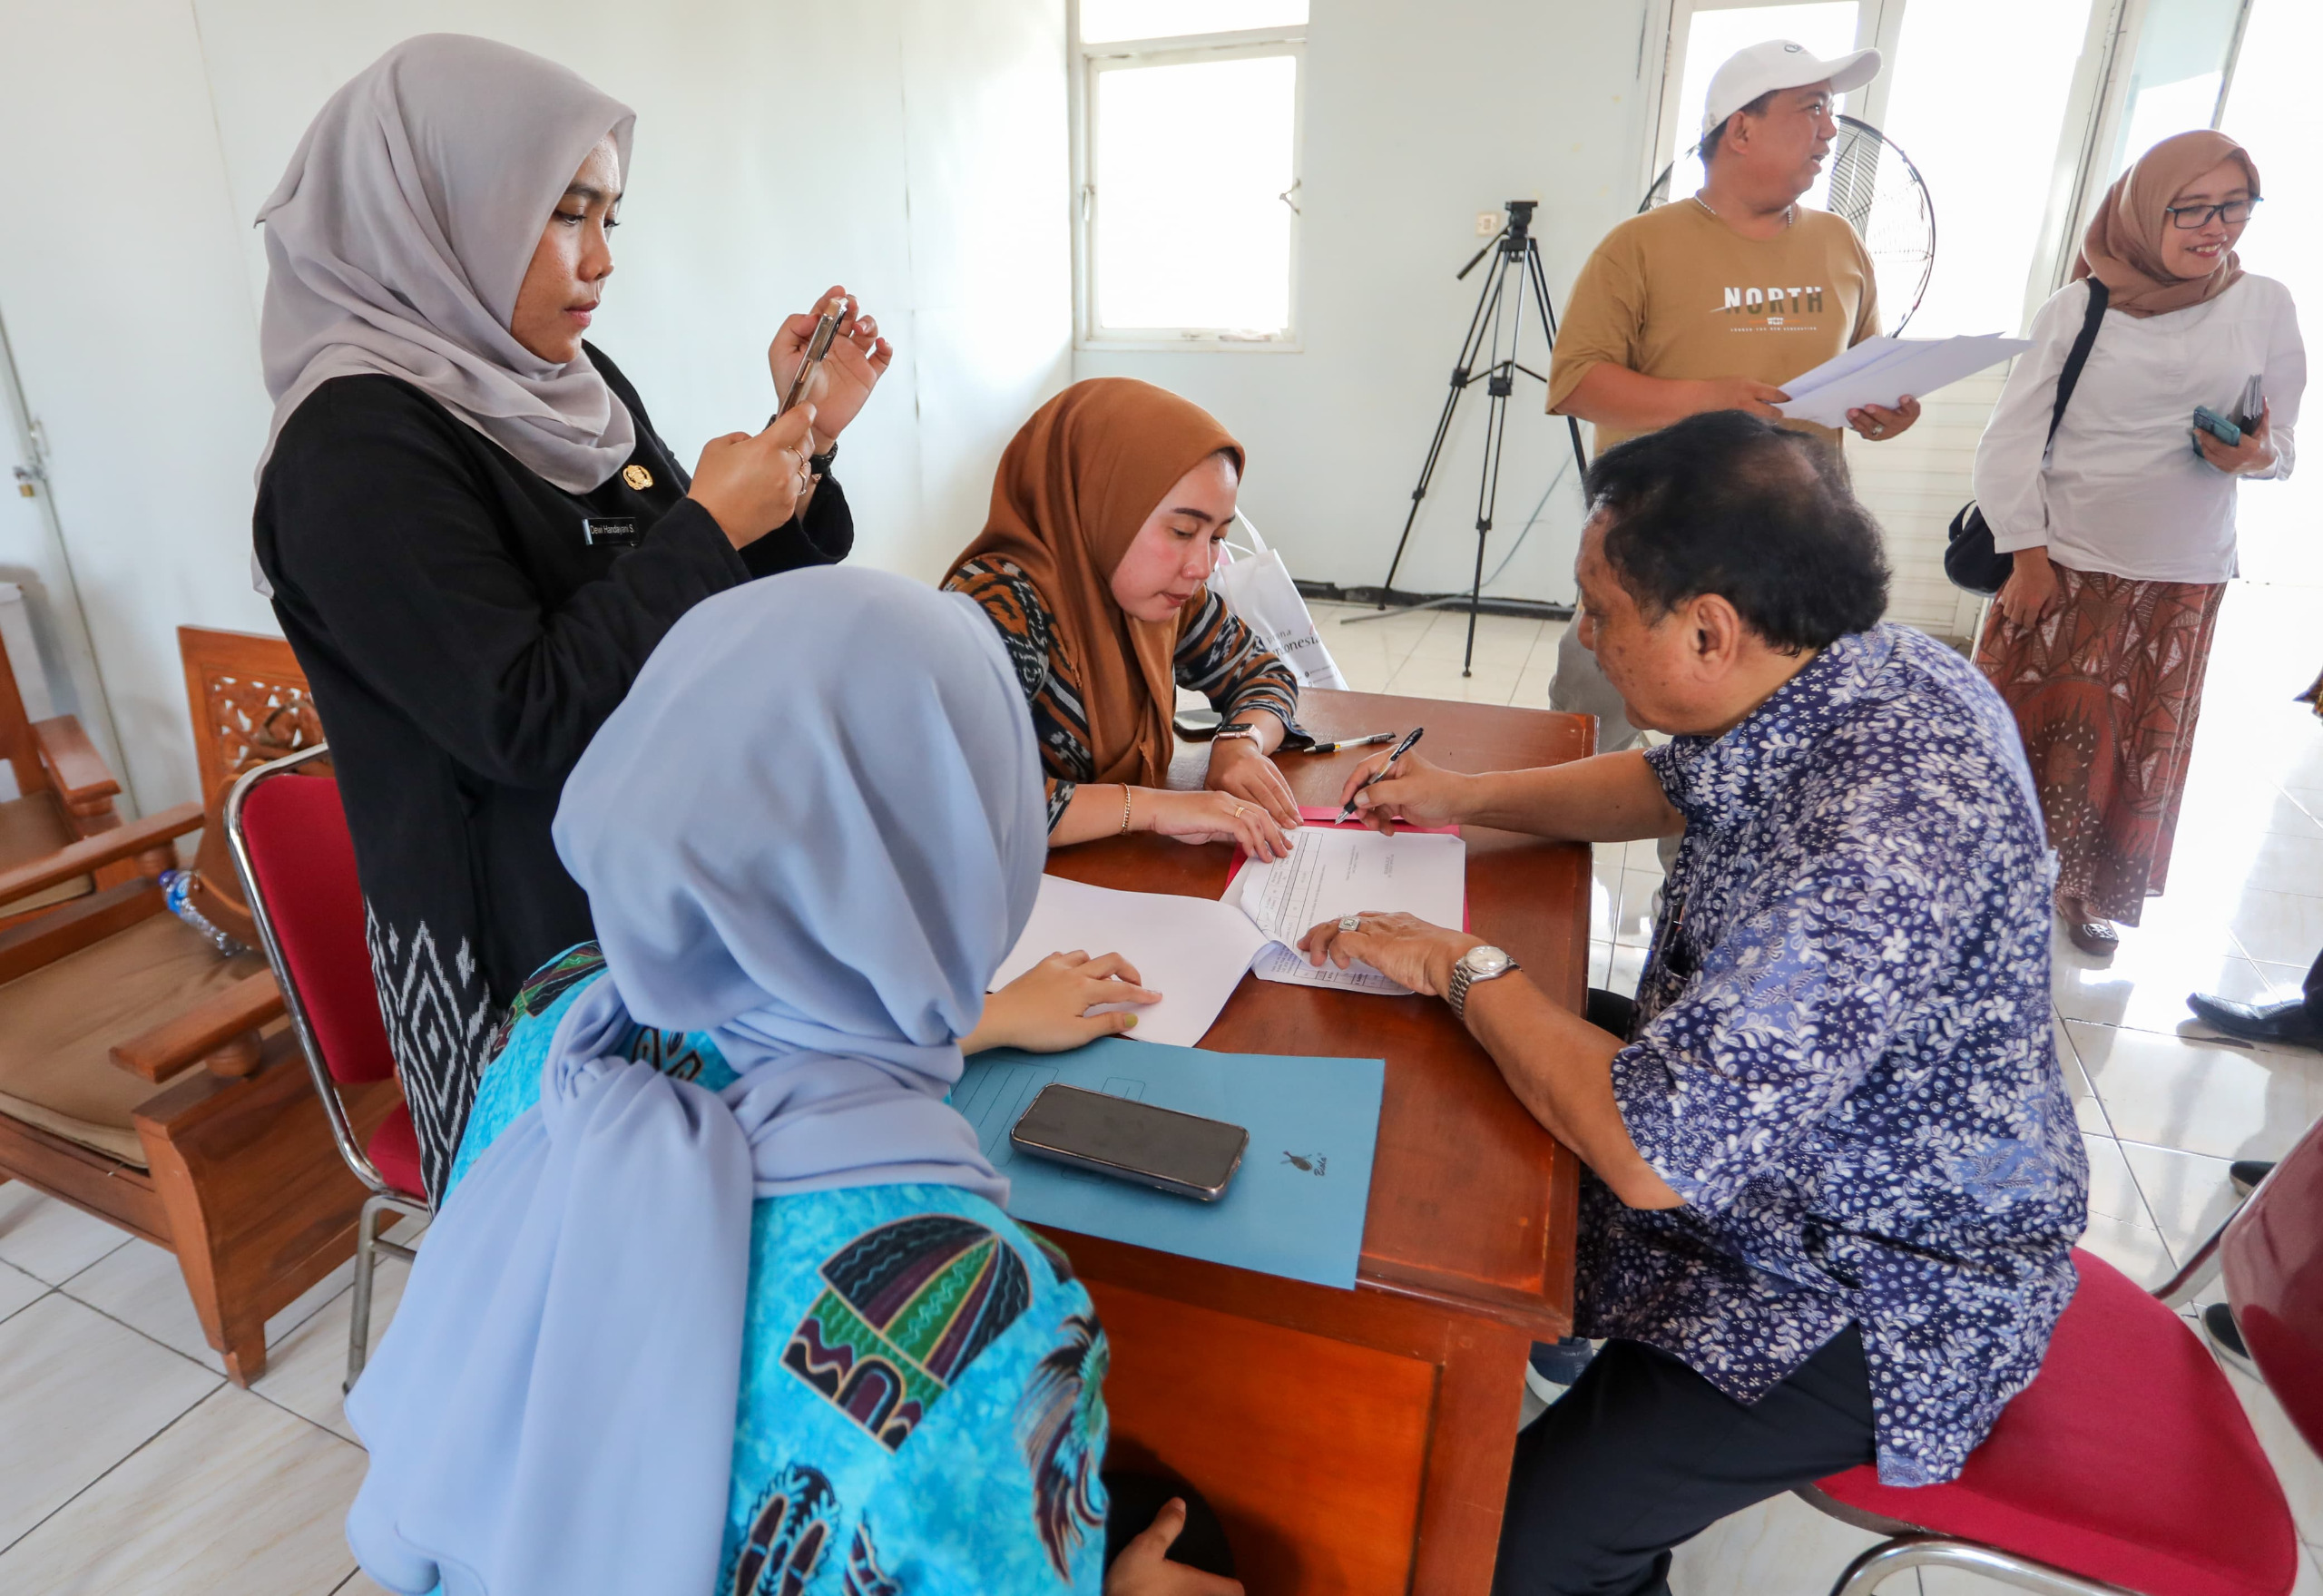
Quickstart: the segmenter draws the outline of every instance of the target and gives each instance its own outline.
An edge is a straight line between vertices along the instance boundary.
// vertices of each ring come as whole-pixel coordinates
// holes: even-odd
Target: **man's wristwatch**
[[[1467,951],[1456,962],[1446,997],[1456,1016],[1465,1020],[1465,1005],[1469,990],[1475,983],[1495,979],[1521,967],[1505,950],[1490,945],[1479,945]]]
[[[1217,743],[1234,739],[1249,739],[1255,747],[1259,744],[1260,734],[1253,725],[1246,721],[1236,721],[1220,726],[1211,739],[1213,748]]]

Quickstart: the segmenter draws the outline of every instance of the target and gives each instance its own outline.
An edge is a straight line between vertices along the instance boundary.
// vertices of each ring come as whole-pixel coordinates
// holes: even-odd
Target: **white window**
[[[1078,265],[1081,338],[1085,344],[1109,346],[1295,348],[1300,103],[1307,0],[1078,0]]]

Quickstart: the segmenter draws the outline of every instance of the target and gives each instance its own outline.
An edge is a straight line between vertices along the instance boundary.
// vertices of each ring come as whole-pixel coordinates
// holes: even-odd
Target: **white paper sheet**
[[[1314,925],[1352,912],[1406,912],[1444,926],[1461,925],[1465,897],[1465,843],[1457,835],[1402,832],[1391,838],[1367,828],[1307,827],[1293,834],[1292,854],[1286,860],[1248,863],[1227,894],[1275,944],[1260,955],[1255,970],[1262,980],[1394,994],[1408,990],[1358,961],[1343,971],[1329,964],[1317,969],[1294,950],[1296,943]]]
[[[1365,828],[1315,825],[1294,831],[1289,859],[1246,865],[1220,900],[1109,889],[1044,874],[1033,915],[990,984],[997,990],[1054,952],[1120,953],[1139,971],[1143,985],[1164,994],[1161,1002],[1140,1009],[1134,1040],[1192,1047],[1209,1029],[1247,970],[1277,983],[1397,994],[1408,990],[1358,961],[1346,969],[1310,966],[1294,945],[1312,925],[1350,912],[1407,912],[1447,927],[1464,924],[1465,844],[1456,834],[1401,831],[1392,839]],[[1102,1004],[1093,1013],[1131,1006]]]
[[[1044,874],[1034,911],[1022,936],[992,980],[996,990],[1054,952],[1079,950],[1096,955],[1118,951],[1138,970],[1144,985],[1164,994],[1161,1002],[1138,1010],[1139,1025],[1127,1035],[1138,1040],[1192,1047],[1207,1031],[1268,938],[1234,906],[1203,898],[1109,889]]]
[[[1892,408],[1900,397],[1924,397],[1945,387],[2032,348],[2030,342],[1995,335],[1933,339],[1870,338],[1783,386],[1790,398],[1774,407],[1788,417],[1834,426],[1846,426],[1848,410],[1868,405]]]

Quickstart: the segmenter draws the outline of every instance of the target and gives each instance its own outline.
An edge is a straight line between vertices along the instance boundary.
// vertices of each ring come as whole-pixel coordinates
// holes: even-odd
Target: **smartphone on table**
[[[1010,1132],[1012,1144],[1028,1153],[1079,1169],[1204,1201],[1214,1201],[1223,1195],[1246,1151],[1249,1136],[1244,1127],[1059,1083],[1050,1083],[1041,1091]]]

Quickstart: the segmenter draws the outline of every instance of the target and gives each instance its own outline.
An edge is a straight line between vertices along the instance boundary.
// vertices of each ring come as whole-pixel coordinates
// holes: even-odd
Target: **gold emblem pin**
[[[622,476],[626,485],[633,490],[641,491],[652,487],[653,481],[652,474],[641,465],[631,464],[623,467]]]

